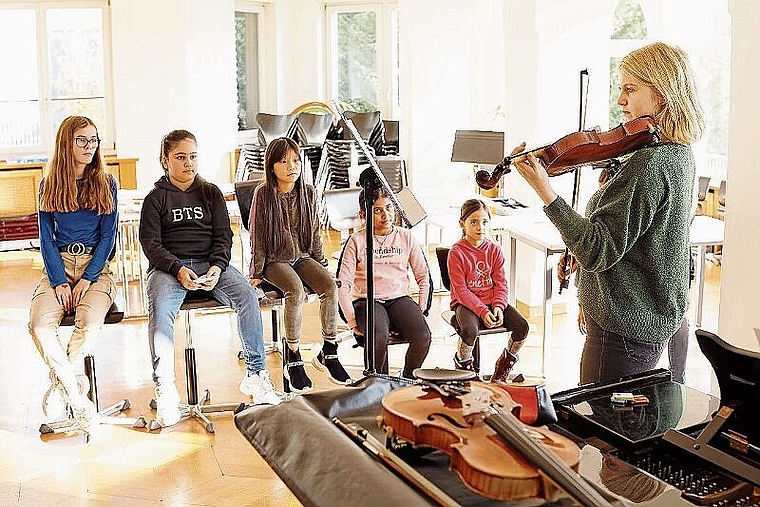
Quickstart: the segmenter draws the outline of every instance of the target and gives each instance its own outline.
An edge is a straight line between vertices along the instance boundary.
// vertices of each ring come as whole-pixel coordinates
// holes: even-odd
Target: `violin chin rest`
[[[457,382],[473,380],[477,379],[477,373],[473,371],[436,368],[432,369],[428,368],[416,368],[413,372],[414,377],[421,380],[434,383],[451,382]]]

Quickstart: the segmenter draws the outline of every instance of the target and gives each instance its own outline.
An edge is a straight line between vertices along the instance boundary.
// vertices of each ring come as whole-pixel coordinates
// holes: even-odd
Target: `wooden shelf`
[[[37,195],[40,182],[46,162],[31,162],[33,163],[14,164],[0,163],[0,187],[4,189],[0,194],[0,218],[15,217],[35,214],[37,210]],[[106,169],[115,176],[120,188],[127,189],[137,189],[136,170],[137,158],[127,158],[105,157]]]

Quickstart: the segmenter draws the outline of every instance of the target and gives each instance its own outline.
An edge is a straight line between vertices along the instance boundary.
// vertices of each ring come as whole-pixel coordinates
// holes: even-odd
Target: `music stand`
[[[366,236],[367,280],[367,303],[365,337],[365,350],[366,368],[364,372],[365,376],[377,375],[374,350],[375,339],[374,334],[374,310],[373,229],[372,196],[375,189],[382,188],[401,216],[403,226],[410,228],[416,225],[426,218],[426,214],[419,202],[408,187],[404,187],[398,194],[394,193],[389,183],[378,166],[377,161],[351,119],[347,118],[341,106],[337,101],[333,101],[335,109],[361,151],[369,163],[369,167],[360,174],[359,181],[364,191],[365,198]]]

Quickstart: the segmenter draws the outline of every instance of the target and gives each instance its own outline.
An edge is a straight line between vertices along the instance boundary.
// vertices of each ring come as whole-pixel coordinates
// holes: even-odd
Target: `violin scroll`
[[[511,172],[510,165],[512,160],[508,157],[503,160],[503,161],[496,165],[492,173],[484,170],[478,171],[475,176],[478,186],[485,190],[490,190],[496,186],[503,175]]]

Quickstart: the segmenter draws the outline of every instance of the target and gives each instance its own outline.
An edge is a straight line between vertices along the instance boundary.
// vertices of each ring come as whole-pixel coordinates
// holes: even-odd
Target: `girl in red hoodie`
[[[503,326],[512,332],[507,346],[497,360],[491,382],[505,383],[511,370],[518,358],[517,353],[522,346],[529,330],[528,322],[515,308],[508,304],[508,285],[505,274],[505,261],[501,246],[486,237],[491,216],[486,204],[476,198],[464,202],[461,208],[459,224],[463,232],[463,237],[451,247],[447,262],[450,279],[451,308],[455,313],[452,323],[459,335],[458,350],[453,358],[456,368],[477,371],[473,351],[480,329]]]

